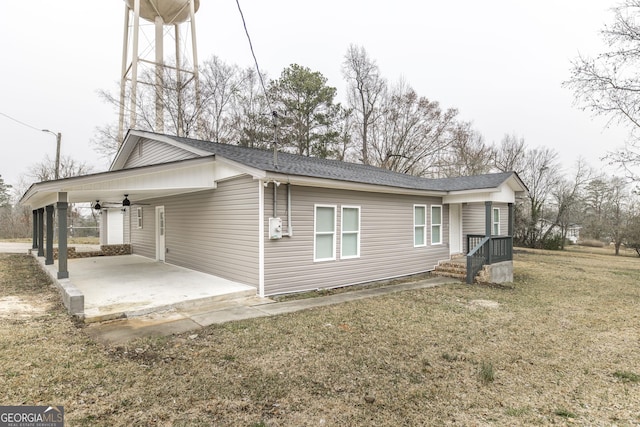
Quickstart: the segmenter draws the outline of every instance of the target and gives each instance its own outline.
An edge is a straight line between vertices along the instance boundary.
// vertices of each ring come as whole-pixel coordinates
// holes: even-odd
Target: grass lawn
[[[513,285],[498,287],[458,284],[407,292],[296,313],[213,326],[179,336],[139,340],[122,347],[105,347],[89,339],[82,327],[66,315],[54,290],[29,256],[0,254],[0,405],[64,405],[67,425],[106,426],[134,425],[221,426],[471,425],[640,425],[640,258],[628,256],[613,257],[609,249],[571,248],[564,252],[517,250]]]

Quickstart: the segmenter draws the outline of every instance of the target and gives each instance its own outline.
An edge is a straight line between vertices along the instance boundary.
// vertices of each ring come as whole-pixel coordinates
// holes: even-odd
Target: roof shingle
[[[512,176],[513,172],[498,173],[461,177],[435,179],[418,177],[391,171],[368,165],[296,155],[284,152],[277,152],[277,166],[274,162],[274,153],[269,150],[258,149],[192,139],[182,137],[168,136],[173,140],[256,169],[277,173],[318,178],[332,179],[349,182],[379,185],[409,189],[437,191],[444,192],[496,188]]]

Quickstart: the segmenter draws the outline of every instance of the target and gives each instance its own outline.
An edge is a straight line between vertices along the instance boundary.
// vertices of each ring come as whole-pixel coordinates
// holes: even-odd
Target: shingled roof
[[[330,179],[358,183],[381,185],[409,189],[450,192],[467,190],[496,188],[515,174],[514,172],[496,173],[462,177],[436,179],[424,178],[395,172],[372,166],[348,162],[310,157],[281,152],[277,153],[277,166],[274,162],[274,155],[273,151],[205,141],[181,137],[165,136],[175,141],[192,147],[239,163],[253,168],[269,172],[300,176]]]

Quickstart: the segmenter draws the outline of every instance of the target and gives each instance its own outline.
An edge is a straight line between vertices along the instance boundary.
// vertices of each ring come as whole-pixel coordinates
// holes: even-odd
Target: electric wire
[[[43,130],[34,126],[28,124],[12,117],[4,113],[0,112],[0,116],[1,115],[7,118],[24,126],[40,132],[40,131],[44,131]]]
[[[246,22],[240,5],[239,0],[236,0],[236,2],[242,21],[245,32],[247,37],[251,52],[258,75],[261,86],[264,93],[265,98],[271,112],[275,114],[275,110],[272,107],[266,88],[258,63],[254,50],[251,38],[249,34]]]

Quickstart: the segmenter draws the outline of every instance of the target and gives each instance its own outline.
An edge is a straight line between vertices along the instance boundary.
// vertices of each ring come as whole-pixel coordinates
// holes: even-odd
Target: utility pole
[[[60,132],[56,133],[53,132],[47,129],[42,129],[42,132],[45,132],[50,133],[55,136],[56,136],[56,148],[55,169],[55,180],[59,179],[60,159],[61,134]]]

